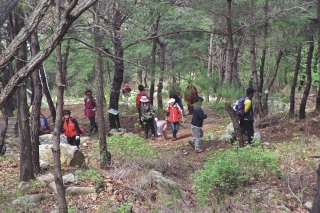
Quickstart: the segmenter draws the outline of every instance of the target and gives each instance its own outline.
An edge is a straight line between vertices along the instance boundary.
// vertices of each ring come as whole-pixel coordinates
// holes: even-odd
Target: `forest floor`
[[[143,179],[147,177],[148,169],[129,164],[122,165],[118,162],[113,162],[114,169],[103,171],[99,169],[96,145],[98,141],[97,133],[91,135],[85,146],[80,147],[85,156],[91,159],[90,165],[98,171],[102,172],[104,180],[108,187],[98,189],[99,193],[95,195],[80,195],[67,197],[69,209],[73,212],[308,212],[302,205],[308,201],[313,201],[316,191],[316,167],[319,162],[318,158],[310,158],[309,154],[319,155],[320,123],[314,121],[314,117],[319,119],[319,114],[315,112],[308,112],[306,120],[302,121],[291,119],[284,115],[276,115],[271,120],[277,120],[276,124],[258,129],[259,119],[255,123],[255,132],[261,133],[261,142],[277,149],[285,149],[292,141],[295,145],[287,147],[293,150],[281,158],[280,163],[282,171],[285,175],[284,179],[266,182],[252,179],[251,188],[251,193],[245,188],[239,193],[231,195],[214,207],[199,206],[192,189],[193,185],[192,174],[202,168],[207,159],[211,157],[213,152],[223,149],[231,149],[232,145],[228,142],[218,140],[203,141],[201,145],[204,150],[204,153],[195,153],[188,143],[193,136],[190,128],[191,116],[185,115],[186,121],[180,125],[177,141],[171,141],[171,130],[169,124],[165,136],[157,136],[155,140],[147,139],[147,143],[156,149],[159,153],[163,153],[163,162],[168,163],[161,172],[170,179],[176,181],[187,194],[189,199],[186,201],[154,194],[157,188],[150,186],[147,190],[142,187]],[[223,133],[230,122],[229,115],[215,113],[212,109],[203,109],[209,118],[205,120],[203,129],[205,134],[212,133],[219,136]],[[41,212],[51,212],[58,207],[55,195],[48,186],[43,186],[33,192],[44,194],[45,199],[41,203]],[[19,180],[19,162],[15,162],[9,159],[2,159],[0,163],[0,181],[6,181],[8,173],[12,174],[11,178]],[[141,129],[134,126],[138,122],[138,114],[120,116],[121,127],[134,134],[141,135]],[[72,111],[72,117],[77,118],[78,122],[88,130],[88,119],[84,118],[83,104],[73,104],[64,106]],[[10,188],[2,188],[2,195],[14,194],[18,190],[18,184],[14,183]],[[81,180],[78,185],[83,186],[94,185],[90,180]],[[63,168],[64,173],[74,172],[75,168]],[[42,109],[43,113],[50,116],[49,109]],[[110,132],[108,120],[106,128]],[[132,211],[128,211],[128,205]],[[135,197],[134,201],[129,199]],[[255,192],[256,196],[251,195]],[[51,171],[43,171],[46,173]]]

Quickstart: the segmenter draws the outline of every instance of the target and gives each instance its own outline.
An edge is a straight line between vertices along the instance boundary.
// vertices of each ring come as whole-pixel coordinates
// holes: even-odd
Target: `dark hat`
[[[90,90],[88,90],[84,92],[86,93],[84,94],[88,95],[92,95],[92,91]]]
[[[251,87],[247,89],[246,92],[248,94],[250,94],[256,92],[256,90]]]
[[[62,114],[64,115],[69,114],[70,115],[71,114],[70,110],[64,110]]]
[[[203,102],[205,100],[201,97],[198,97],[196,98],[195,99],[196,104],[198,102]]]

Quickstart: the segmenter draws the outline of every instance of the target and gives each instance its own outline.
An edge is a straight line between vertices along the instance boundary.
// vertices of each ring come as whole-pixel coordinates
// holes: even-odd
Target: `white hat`
[[[141,102],[149,102],[148,98],[146,96],[142,96],[140,99]]]
[[[172,99],[169,99],[168,103],[175,103],[175,99],[174,98],[170,98]]]

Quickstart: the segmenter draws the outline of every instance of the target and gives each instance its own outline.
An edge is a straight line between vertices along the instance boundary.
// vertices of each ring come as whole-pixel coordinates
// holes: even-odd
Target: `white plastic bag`
[[[158,120],[157,122],[156,120],[157,130],[157,135],[160,136],[158,135],[163,135],[163,132],[164,134],[167,127],[167,121],[165,120]]]

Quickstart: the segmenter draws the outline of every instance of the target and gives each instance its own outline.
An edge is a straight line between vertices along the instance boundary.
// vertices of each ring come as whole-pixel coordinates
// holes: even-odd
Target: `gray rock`
[[[79,187],[71,186],[67,188],[66,191],[66,195],[75,195],[84,194],[95,193],[95,188],[93,187]]]
[[[257,133],[254,133],[253,140],[253,142],[260,141],[261,143],[261,136],[259,132],[255,132]]]
[[[69,174],[63,176],[63,183],[65,184],[67,183],[78,184],[78,180],[77,176],[76,176],[73,174],[69,173]]]
[[[302,206],[310,212],[313,206],[312,202],[308,201]]]
[[[42,170],[46,170],[49,169],[50,164],[42,160],[39,160],[40,166],[40,167]]]
[[[42,175],[38,177],[37,176],[37,180],[45,182],[49,182],[54,180],[54,175],[50,173],[44,175]]]
[[[40,194],[34,194],[32,195],[27,195],[17,199],[13,201],[12,202],[13,205],[30,204],[40,204],[42,197],[42,195]]]
[[[54,192],[56,195],[57,193],[57,191],[55,182],[54,181],[50,183],[49,186]]]
[[[156,184],[159,188],[161,190],[167,194],[170,195],[172,195],[173,190],[174,191],[178,192],[179,196],[183,199],[186,200],[187,198],[186,192],[183,191],[177,183],[164,177],[163,176],[160,172],[154,171],[152,171],[150,172],[151,182]]]
[[[312,120],[318,123],[320,122],[317,118],[312,118]]]
[[[234,134],[234,130],[233,123],[230,123],[226,128],[225,134],[226,133],[227,133],[231,135]]]
[[[226,141],[230,142],[232,138],[232,135],[231,135],[227,133],[223,133],[225,134],[221,135],[220,140],[222,141]]]
[[[119,128],[119,132],[117,129],[111,129],[110,132],[111,135],[124,135],[122,134],[126,133],[126,129]]]
[[[60,154],[61,165],[66,166],[80,166],[84,163],[85,159],[84,154],[75,146],[71,146],[68,144],[60,144],[60,146],[61,156]],[[40,160],[42,160],[49,163],[50,165],[54,165],[54,163],[53,154],[51,149],[53,145],[44,144],[46,145],[39,145],[39,148]]]
[[[211,140],[217,140],[218,138],[214,133],[211,133],[207,134],[203,136],[203,140],[206,140],[211,141],[209,140],[213,141]]]
[[[18,188],[21,188],[25,186],[28,186],[28,182],[22,181],[21,181],[18,186]]]

